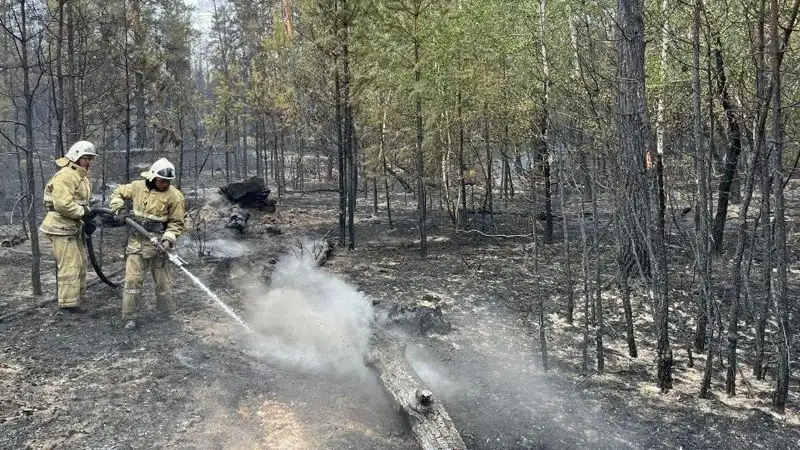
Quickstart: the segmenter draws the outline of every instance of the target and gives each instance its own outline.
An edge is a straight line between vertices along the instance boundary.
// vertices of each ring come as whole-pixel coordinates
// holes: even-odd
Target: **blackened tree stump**
[[[230,201],[238,205],[242,208],[255,208],[268,213],[275,213],[275,201],[269,198],[270,190],[265,187],[264,179],[257,177],[252,177],[246,180],[234,182],[219,188],[221,193]]]

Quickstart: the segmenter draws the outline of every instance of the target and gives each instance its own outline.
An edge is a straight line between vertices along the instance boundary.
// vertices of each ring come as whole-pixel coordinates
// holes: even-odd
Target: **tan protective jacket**
[[[164,192],[148,188],[145,180],[138,180],[131,183],[118,186],[112,193],[109,205],[113,211],[118,212],[124,209],[126,200],[131,201],[132,207],[131,213],[136,220],[143,221],[161,222],[165,224],[165,230],[161,238],[174,242],[184,232],[185,226],[184,221],[185,207],[183,194],[172,185]]]
[[[82,225],[81,220],[85,213],[85,207],[91,203],[91,184],[87,176],[87,170],[64,158],[58,158],[55,163],[61,168],[49,181],[44,190],[44,202],[47,212],[39,230],[44,233],[54,235],[74,235],[79,233]]]

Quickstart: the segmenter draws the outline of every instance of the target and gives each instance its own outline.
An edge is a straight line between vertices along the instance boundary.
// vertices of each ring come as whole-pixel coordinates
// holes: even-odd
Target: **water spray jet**
[[[176,264],[188,277],[210,297],[213,299],[220,308],[249,333],[253,332],[251,328],[226,304],[212,291],[206,286],[182,264]],[[176,258],[180,259],[177,255]]]

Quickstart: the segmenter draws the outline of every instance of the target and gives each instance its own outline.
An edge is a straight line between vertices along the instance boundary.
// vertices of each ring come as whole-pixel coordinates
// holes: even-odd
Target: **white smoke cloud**
[[[373,309],[371,301],[354,287],[317,267],[312,254],[306,251],[289,253],[279,260],[271,277],[269,286],[252,289],[249,295],[249,305],[250,315],[247,320],[254,329],[254,351],[257,355],[309,370],[330,372],[340,375],[364,375],[367,370],[363,361],[372,331]]]

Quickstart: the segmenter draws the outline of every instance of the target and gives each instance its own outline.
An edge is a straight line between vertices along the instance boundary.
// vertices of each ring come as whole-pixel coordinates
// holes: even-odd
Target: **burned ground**
[[[408,329],[406,355],[420,376],[443,401],[470,449],[558,448],[787,448],[800,446],[797,388],[793,383],[790,410],[782,417],[768,411],[771,383],[748,378],[735,398],[724,397],[720,369],[713,381],[714,400],[697,399],[704,355],[696,355],[695,368],[689,368],[679,343],[688,342],[691,320],[675,321],[675,389],[665,395],[656,391],[647,301],[635,302],[640,358],[626,356],[621,310],[610,283],[606,298],[608,328],[605,374],[581,373],[582,315],[570,326],[557,314],[562,310],[564,270],[561,244],[538,247],[539,264],[533,265],[529,237],[491,238],[478,233],[454,233],[440,217],[432,223],[428,258],[420,259],[414,240],[418,238],[412,205],[395,209],[394,230],[383,216],[357,215],[357,249],[336,249],[322,270],[350,284],[375,304],[376,327],[386,326],[386,315],[400,305],[412,306],[424,300],[436,303],[453,328],[446,334]],[[57,313],[53,302],[42,304],[55,293],[53,263],[49,255],[43,258],[44,297],[30,296],[28,242],[0,250],[3,279],[0,296],[0,448],[13,448],[417,448],[412,435],[369,369],[332,370],[330,366],[281,361],[259,351],[258,344],[180,273],[174,273],[178,309],[169,320],[159,320],[152,311],[153,299],[149,295],[142,329],[132,333],[122,329],[119,292],[100,284],[91,286],[86,314],[72,315]],[[270,277],[284,254],[292,257],[305,239],[317,240],[336,228],[336,197],[325,193],[284,195],[274,215],[254,214],[243,241],[244,255],[229,261],[204,245],[222,237],[199,228],[183,246],[191,270],[247,321],[254,316],[253,286],[268,288]],[[552,370],[542,371],[533,311],[541,294],[546,300]],[[121,266],[121,230],[107,230],[104,236],[104,260],[109,271]],[[483,228],[485,234],[526,234],[526,224],[500,223],[520,216],[505,214]],[[676,294],[676,311],[688,301]],[[266,232],[278,226],[282,234]]]

